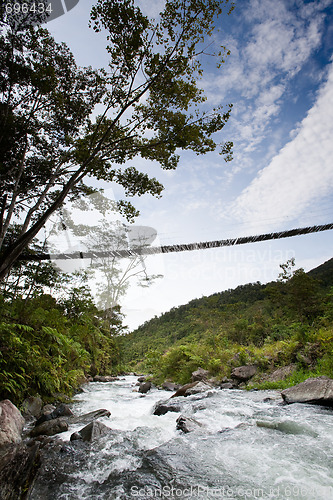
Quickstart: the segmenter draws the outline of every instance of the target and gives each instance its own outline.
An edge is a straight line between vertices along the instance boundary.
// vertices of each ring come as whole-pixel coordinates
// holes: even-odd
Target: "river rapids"
[[[127,376],[121,380],[108,383],[91,383],[84,387],[84,391],[76,396],[71,408],[75,415],[80,415],[103,407],[111,412],[111,416],[99,420],[111,429],[106,435],[90,443],[69,440],[72,433],[79,430],[82,426],[72,426],[69,431],[60,435],[63,445],[50,451],[30,495],[30,500],[110,500],[162,498],[233,499],[282,499],[333,500],[333,409],[305,404],[283,405],[280,393],[273,391],[213,390],[192,396],[173,398],[171,402],[179,404],[181,412],[170,412],[160,416],[153,415],[154,406],[159,401],[168,399],[172,393],[155,389],[144,395],[137,392],[136,377]],[[181,415],[195,423],[193,432],[185,433],[176,429],[176,420]]]

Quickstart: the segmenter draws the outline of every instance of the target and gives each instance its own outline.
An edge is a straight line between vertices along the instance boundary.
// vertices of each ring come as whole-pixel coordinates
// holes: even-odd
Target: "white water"
[[[112,417],[99,419],[113,430],[110,434],[90,444],[76,442],[66,445],[63,453],[49,467],[48,474],[38,480],[30,498],[34,500],[96,500],[164,498],[277,499],[333,500],[333,409],[316,406],[295,404],[287,406],[281,405],[281,396],[274,391],[256,392],[212,390],[204,394],[171,400],[182,404],[181,415],[193,418],[203,425],[187,435],[176,429],[176,420],[181,413],[170,412],[162,416],[153,416],[152,410],[156,401],[169,399],[171,393],[155,389],[144,396],[135,391],[136,376],[110,383],[90,383],[75,399],[72,409],[77,416],[101,408],[109,409]],[[83,425],[72,428],[60,437],[68,441],[72,432],[80,429]],[[61,470],[46,484],[45,479],[59,466]],[[267,403],[263,400],[268,397],[272,398]]]

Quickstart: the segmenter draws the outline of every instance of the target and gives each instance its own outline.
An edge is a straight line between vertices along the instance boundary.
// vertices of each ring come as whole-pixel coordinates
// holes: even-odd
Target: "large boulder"
[[[185,396],[190,396],[190,395],[202,393],[212,389],[212,385],[207,382],[202,381],[198,381],[193,387],[188,388],[185,392]]]
[[[155,405],[153,409],[153,415],[157,415],[160,416],[165,414],[169,412],[176,412],[176,413],[181,411],[180,406],[179,404],[170,402],[171,401],[160,401],[155,404]]]
[[[99,409],[82,415],[70,417],[68,420],[69,424],[87,424],[96,419],[104,417],[110,417],[111,413],[109,410],[103,409]]]
[[[13,443],[18,443],[22,440],[21,435],[25,421],[21,413],[18,409],[12,402],[7,399],[0,402],[0,446]]]
[[[333,406],[333,379],[322,376],[324,377],[310,378],[303,382],[293,387],[286,389],[281,392],[282,397],[286,403],[290,404],[293,403],[306,403],[317,404],[327,406]]]
[[[209,371],[202,368],[198,368],[196,371],[192,372],[192,379],[191,377],[192,382],[199,381],[203,381],[208,379],[209,375]]]
[[[206,382],[201,382],[198,381],[187,384],[186,384],[178,389],[171,397],[172,398],[180,396],[187,396],[200,393],[212,389],[212,386]]]
[[[104,424],[98,421],[94,421],[89,424],[77,432],[72,434],[70,438],[71,441],[77,440],[81,440],[91,442],[97,439],[110,433],[111,429]]]
[[[292,364],[278,368],[269,375],[267,379],[269,381],[274,382],[286,379],[289,376],[295,371],[297,367],[296,364]]]
[[[254,365],[245,365],[233,369],[231,374],[231,378],[236,380],[240,382],[245,382],[247,381],[255,375],[257,371],[257,367]]]
[[[0,498],[3,500],[17,500],[29,497],[29,486],[32,484],[40,463],[39,451],[40,443],[35,443],[30,446],[23,443],[13,444],[0,448]]]
[[[50,420],[45,421],[41,423],[35,427],[30,431],[30,437],[34,437],[42,435],[51,436],[62,432],[66,432],[68,429],[68,422],[63,418],[58,418]]]
[[[37,426],[43,423],[43,422],[62,417],[69,417],[73,416],[73,412],[72,412],[67,404],[63,403],[62,403],[53,410],[49,412],[45,412],[43,411],[41,416],[36,422],[36,426]]]
[[[220,388],[223,389],[229,389],[227,390],[233,389],[235,388],[234,384],[230,382],[223,382],[225,383],[221,383]]]
[[[187,390],[192,388],[196,386],[199,382],[191,382],[193,383],[189,383],[182,386],[170,397],[172,398],[181,396],[185,396],[187,395],[186,392]]]
[[[139,388],[139,392],[143,394],[148,393],[152,386],[151,382],[147,381],[145,382],[141,382]]]
[[[173,392],[179,389],[181,385],[166,381],[162,383],[162,389]]]
[[[40,397],[30,396],[23,401],[22,406],[22,412],[24,417],[28,419],[34,418],[38,418],[41,414],[43,403],[42,399]]]

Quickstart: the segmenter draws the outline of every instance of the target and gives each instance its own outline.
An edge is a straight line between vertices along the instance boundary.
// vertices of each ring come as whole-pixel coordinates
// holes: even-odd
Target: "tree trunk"
[[[15,243],[6,249],[0,259],[0,281],[3,281],[5,277],[9,274],[12,267],[19,257],[29,244],[42,228],[52,214],[60,207],[70,191],[77,182],[83,170],[83,167],[76,172],[64,187],[62,191],[53,203],[40,218],[37,222],[32,225],[30,229],[19,237]]]

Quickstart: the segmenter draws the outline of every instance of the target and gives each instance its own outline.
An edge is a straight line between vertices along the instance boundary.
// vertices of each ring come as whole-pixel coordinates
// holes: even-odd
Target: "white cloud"
[[[249,66],[254,64],[264,72],[271,69],[275,72],[279,70],[286,72],[293,76],[308,58],[314,48],[320,43],[321,33],[322,16],[318,16],[310,19],[298,19],[290,13],[286,13],[283,9],[278,17],[262,19],[260,24],[257,24],[253,30],[251,40],[244,52],[249,61]]]
[[[324,15],[321,11],[329,0],[322,2],[312,2],[305,5],[299,2],[268,0],[250,0],[242,5],[242,15],[248,22],[248,31],[243,31],[243,37],[239,40],[239,33],[236,34],[237,39],[230,37],[222,41],[231,51],[231,55],[227,60],[220,75],[207,75],[203,85],[211,103],[215,104],[227,100],[229,95],[233,96],[234,108],[228,129],[237,147],[238,155],[235,155],[234,170],[245,169],[252,165],[246,158],[250,152],[257,150],[261,143],[272,134],[273,121],[278,115],[285,97],[291,92],[291,80],[304,66],[321,42]],[[321,75],[313,75],[318,79]]]
[[[274,157],[268,166],[261,171],[254,180],[239,196],[233,206],[231,212],[243,221],[263,220],[263,216],[278,220],[282,222],[291,217],[295,219],[313,202],[329,194],[333,187],[333,168],[332,164],[333,152],[333,142],[331,136],[333,128],[333,65],[331,65],[327,80],[320,90],[316,103],[310,110],[298,128],[297,134],[293,140],[286,144],[279,154]]]

